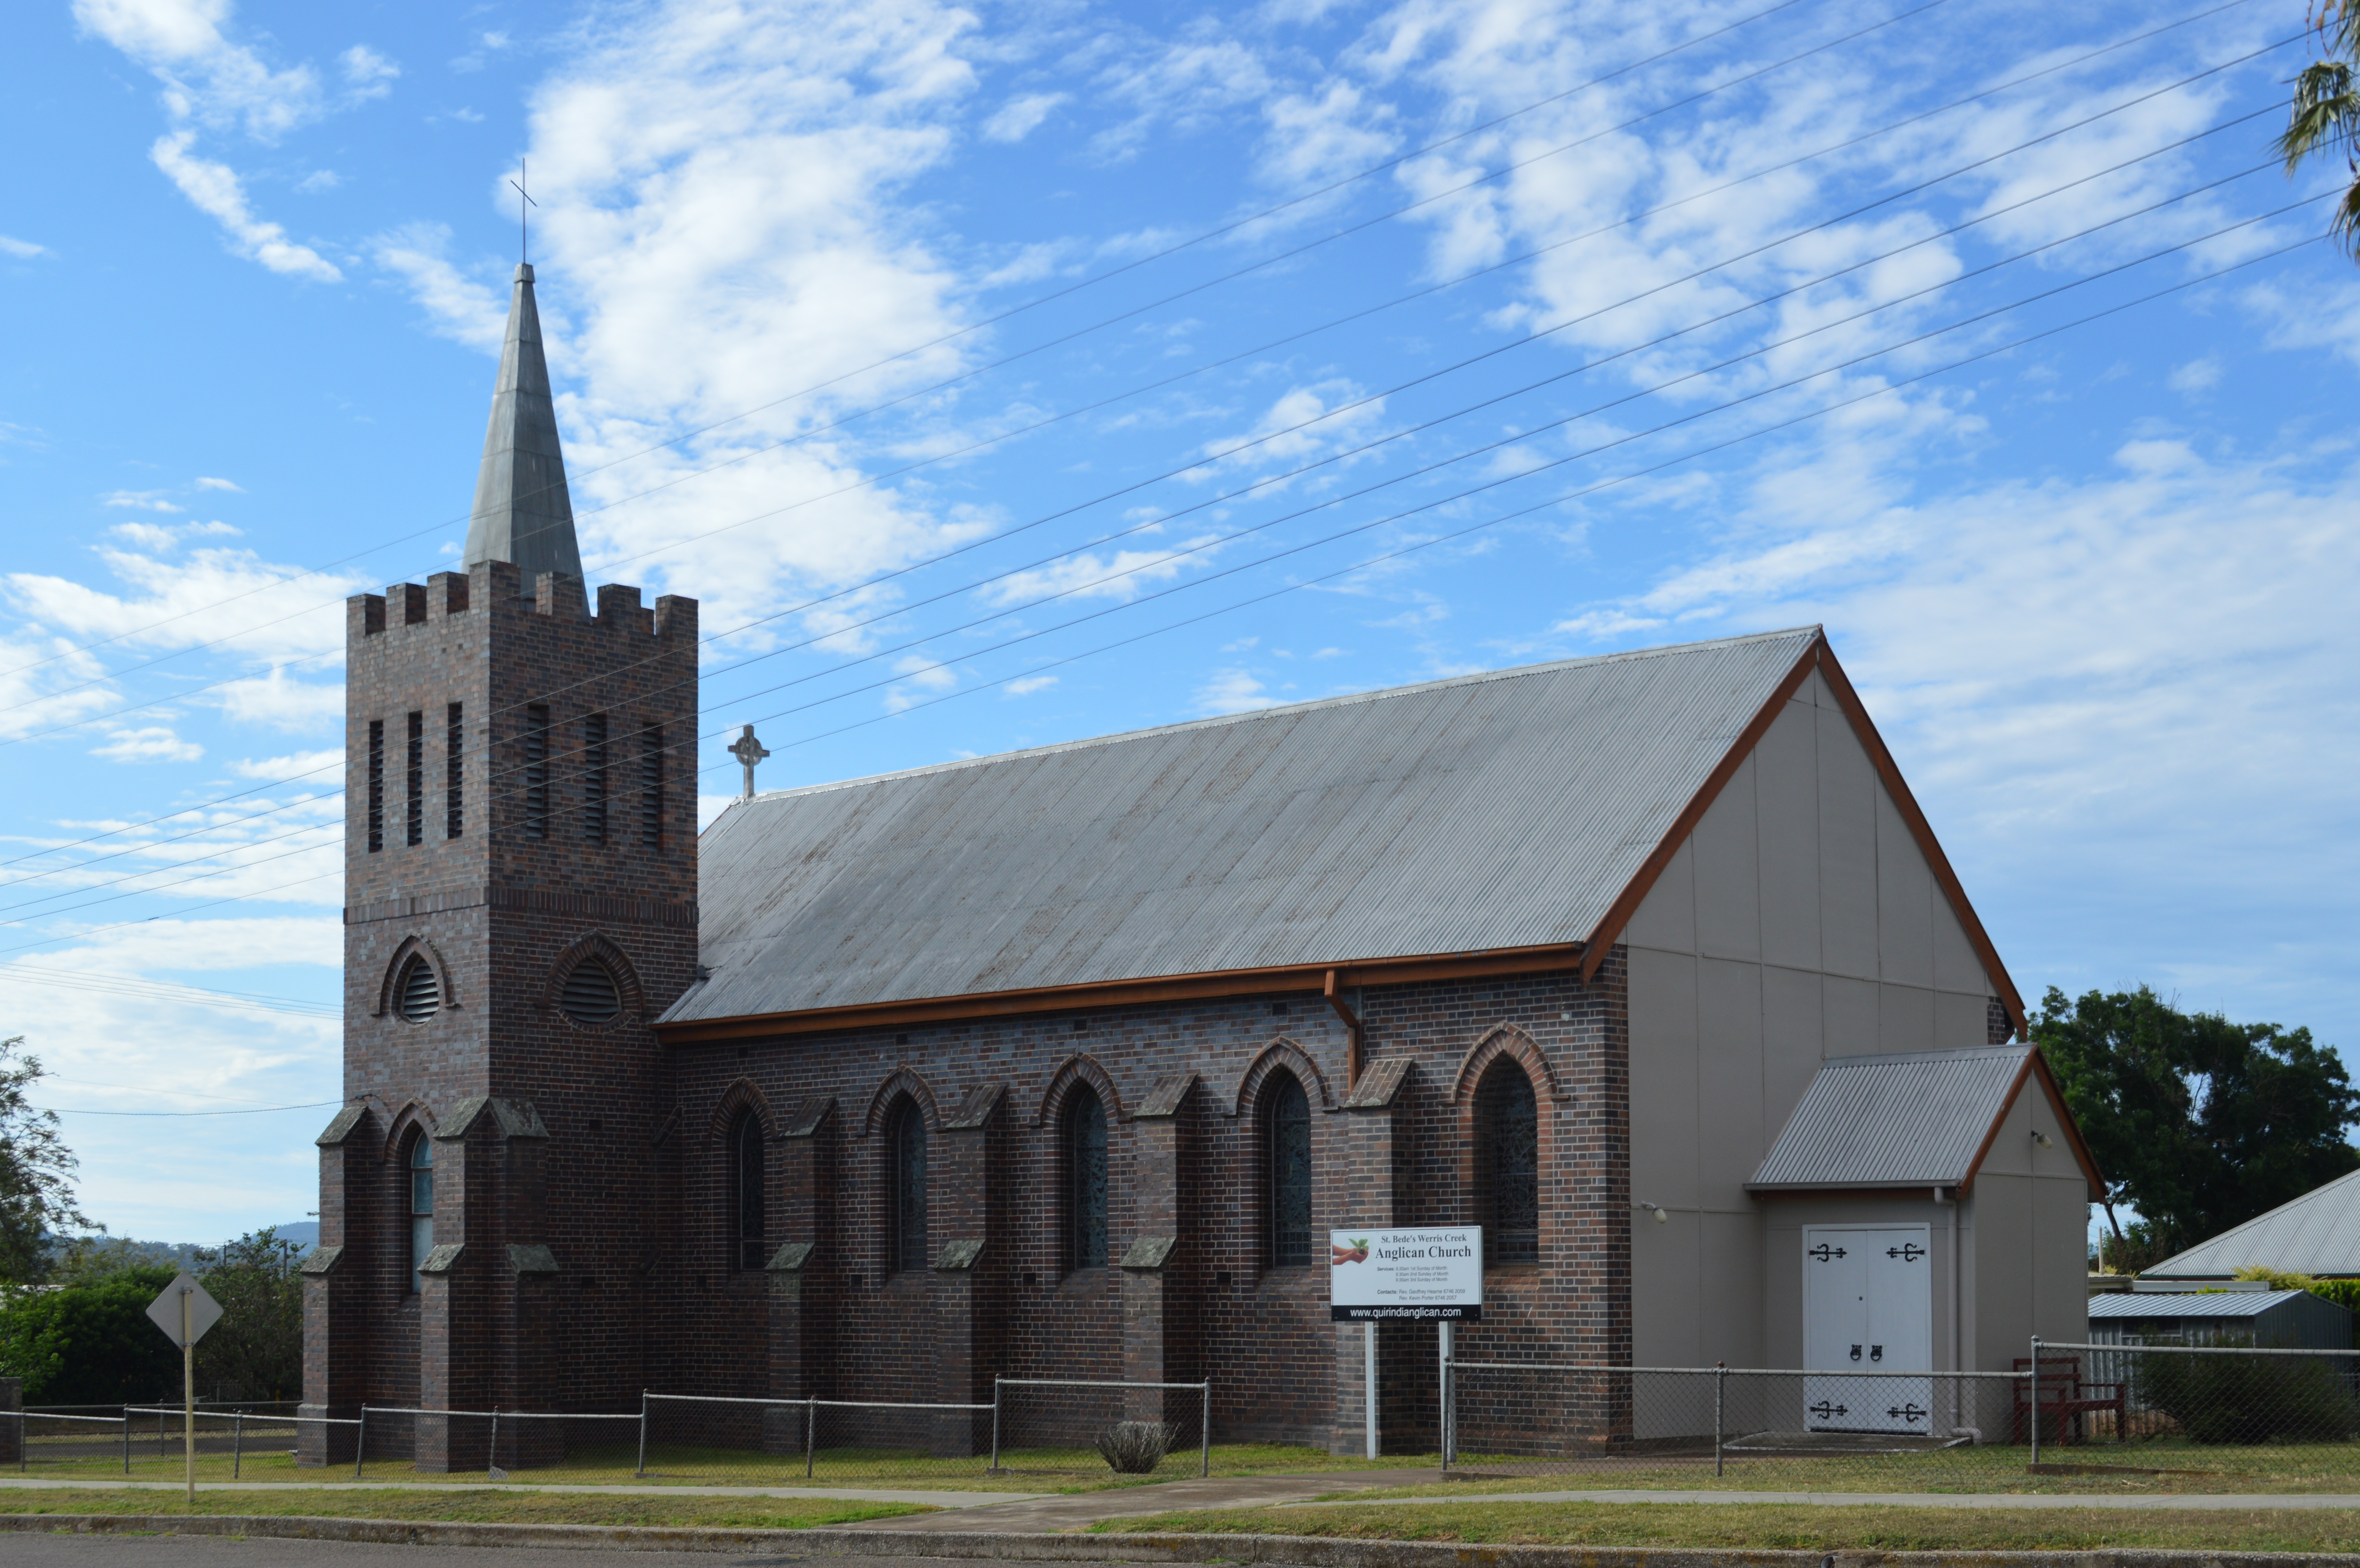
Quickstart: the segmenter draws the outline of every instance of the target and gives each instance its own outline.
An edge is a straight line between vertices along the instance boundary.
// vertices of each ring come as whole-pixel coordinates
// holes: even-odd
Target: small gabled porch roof
[[[2026,1043],[1969,1050],[1895,1053],[1831,1059],[1822,1063],[1746,1190],[1764,1195],[1853,1191],[1944,1188],[1961,1193],[1971,1189],[2005,1122],[2027,1084],[2037,1084],[2090,1186],[2093,1200],[2103,1192],[2103,1180],[2038,1051]]]

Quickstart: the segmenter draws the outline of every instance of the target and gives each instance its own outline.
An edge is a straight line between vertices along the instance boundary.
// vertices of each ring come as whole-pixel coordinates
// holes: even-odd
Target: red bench
[[[2125,1386],[2120,1382],[2102,1383],[2083,1379],[2080,1356],[2042,1356],[2035,1377],[2015,1384],[2015,1440],[2019,1445],[2027,1442],[2029,1420],[2037,1410],[2043,1439],[2072,1443],[2085,1438],[2083,1418],[2097,1411],[2113,1411],[2116,1439],[2127,1442]],[[2030,1357],[2015,1358],[2014,1368],[2020,1375],[2034,1367]]]

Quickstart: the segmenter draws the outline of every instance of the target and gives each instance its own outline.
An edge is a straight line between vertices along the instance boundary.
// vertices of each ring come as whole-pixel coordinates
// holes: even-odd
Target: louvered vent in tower
[[[561,1005],[564,1013],[577,1023],[598,1026],[613,1019],[621,1009],[620,996],[612,974],[601,962],[591,958],[575,966],[565,980]]]
[[[403,970],[397,989],[399,1012],[409,1021],[422,1022],[436,1015],[442,1004],[438,977],[432,965],[420,956],[413,956]]]

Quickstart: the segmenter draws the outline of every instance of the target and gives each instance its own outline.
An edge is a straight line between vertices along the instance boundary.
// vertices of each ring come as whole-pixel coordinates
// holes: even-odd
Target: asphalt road
[[[316,1541],[263,1538],[11,1533],[0,1536],[0,1559],[11,1568],[758,1568],[813,1561],[806,1556],[770,1552],[750,1553],[629,1551],[610,1553],[566,1548],[445,1546]],[[831,1559],[860,1568],[945,1568],[941,1559],[864,1556],[857,1560]]]

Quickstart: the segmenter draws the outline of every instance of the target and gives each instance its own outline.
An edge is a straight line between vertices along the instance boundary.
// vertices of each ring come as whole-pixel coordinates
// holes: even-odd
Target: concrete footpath
[[[562,1484],[478,1481],[223,1482],[200,1480],[196,1489],[209,1493],[313,1493],[442,1490],[497,1490],[546,1494],[724,1497],[898,1502],[950,1509],[1035,1499],[1044,1494],[869,1487],[783,1486],[711,1486],[639,1484]],[[5,1490],[132,1490],[182,1495],[186,1482],[79,1477],[69,1480],[0,1476],[0,1506],[5,1506]]]
[[[251,1542],[314,1542],[305,1559],[399,1546],[385,1568],[414,1568],[440,1562],[454,1568],[483,1563],[470,1549],[502,1548],[486,1568],[497,1568],[552,1549],[723,1553],[748,1565],[790,1563],[822,1556],[860,1557],[878,1568],[922,1568],[923,1560],[963,1559],[1102,1564],[1155,1562],[1272,1565],[1275,1568],[2352,1568],[2352,1556],[2126,1549],[2083,1552],[1837,1552],[1728,1549],[1568,1548],[1322,1539],[1274,1535],[1016,1534],[945,1530],[910,1535],[842,1529],[789,1530],[457,1523],[303,1518],[232,1518],[160,1514],[138,1516],[0,1515],[0,1534],[16,1534],[5,1554],[49,1568],[185,1568],[220,1557],[224,1568],[261,1561]],[[236,1539],[240,1555],[175,1552],[174,1542],[191,1537]]]

